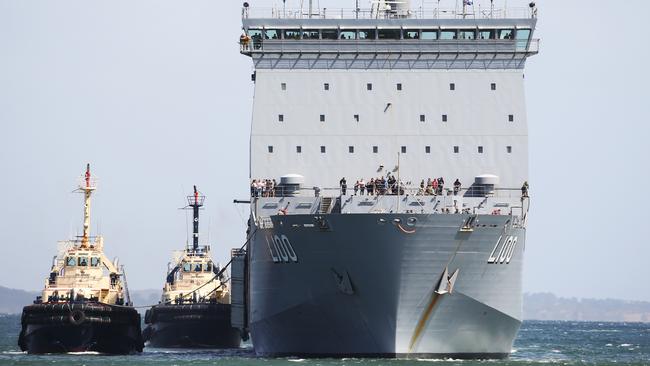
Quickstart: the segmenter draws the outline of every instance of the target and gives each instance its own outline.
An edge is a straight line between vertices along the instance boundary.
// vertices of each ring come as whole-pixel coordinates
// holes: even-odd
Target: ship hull
[[[147,312],[146,321],[149,325],[145,329],[143,335],[148,346],[163,348],[239,348],[241,341],[241,335],[239,330],[232,327],[230,323],[230,304],[196,304],[194,305],[168,305],[156,306]]]
[[[461,230],[470,215],[384,214],[333,214],[321,216],[321,221],[311,215],[272,216],[272,228],[260,228],[253,233],[249,252],[250,284],[250,333],[258,355],[410,357],[500,358],[508,357],[521,322],[521,279],[525,230],[512,224],[510,215],[479,215],[470,230]],[[436,293],[447,271],[446,282],[457,269],[457,276],[450,292]],[[489,259],[498,255],[496,262]]]
[[[141,352],[144,346],[141,336],[140,317],[135,309],[102,304],[41,304],[28,306],[23,310],[22,323],[22,328],[19,338],[20,349],[31,354],[85,352],[89,351],[110,354],[129,354]]]

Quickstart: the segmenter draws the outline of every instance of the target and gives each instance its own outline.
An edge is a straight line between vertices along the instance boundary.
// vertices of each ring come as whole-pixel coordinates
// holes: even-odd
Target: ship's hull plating
[[[473,358],[502,358],[509,354],[521,323],[521,282],[525,229],[512,225],[511,216],[493,215],[478,216],[471,231],[460,231],[469,215],[381,214],[332,214],[323,216],[324,223],[309,215],[272,216],[273,228],[255,230],[250,247],[250,330],[256,353],[263,355],[338,356],[346,355],[369,356],[422,356]],[[446,268],[449,276],[458,271],[451,293],[436,294]]]
[[[146,327],[143,333],[145,341],[149,346],[163,348],[239,348],[241,341],[241,335],[239,330],[232,327],[230,323],[230,304],[206,304],[204,305],[175,305],[155,306],[147,315],[147,321],[151,323]]]
[[[144,345],[141,336],[140,318],[135,309],[123,307],[119,308],[104,304],[59,304],[53,305],[39,304],[25,307],[23,311],[22,328],[19,338],[19,345],[23,351],[33,354],[78,352],[85,352],[89,351],[110,354],[130,354],[142,351]]]

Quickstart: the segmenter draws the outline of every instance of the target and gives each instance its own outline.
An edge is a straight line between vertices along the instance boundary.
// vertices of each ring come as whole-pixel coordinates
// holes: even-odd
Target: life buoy
[[[76,310],[72,312],[71,312],[69,316],[69,320],[71,324],[76,325],[80,325],[85,322],[86,318],[86,316],[84,312],[80,310]]]

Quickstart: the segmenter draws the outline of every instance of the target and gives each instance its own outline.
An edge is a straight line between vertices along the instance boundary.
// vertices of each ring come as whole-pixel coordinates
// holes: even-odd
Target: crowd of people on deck
[[[405,187],[411,185],[411,182],[404,183],[400,181],[398,185],[397,178],[389,173],[386,177],[383,176],[375,178],[371,178],[368,182],[362,178],[356,181],[352,187],[354,195],[401,195],[405,193]],[[437,178],[428,178],[425,183],[424,179],[421,180],[417,195],[443,195],[445,182],[443,177]],[[347,195],[348,185],[344,176],[339,183],[342,196]],[[462,185],[458,178],[453,185],[453,195],[459,195]]]
[[[251,183],[250,189],[251,197],[276,197],[276,191],[277,183],[275,179],[270,179],[253,179]]]

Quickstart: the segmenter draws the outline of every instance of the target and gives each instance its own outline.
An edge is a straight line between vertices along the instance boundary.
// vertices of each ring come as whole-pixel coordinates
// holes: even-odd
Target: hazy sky
[[[210,241],[219,260],[225,264],[231,247],[239,247],[245,239],[246,206],[234,206],[233,198],[246,198],[248,191],[248,149],[253,89],[251,60],[237,53],[240,30],[240,1],[159,0],[71,1],[0,0],[0,259],[0,285],[33,290],[42,288],[58,240],[66,239],[81,231],[82,196],[71,192],[87,161],[92,163],[100,188],[94,197],[92,230],[105,236],[107,256],[120,256],[132,289],[161,288],[172,249],[180,249],[186,241],[186,213],[180,210],[194,183],[208,196],[201,230]],[[530,140],[531,213],[527,238],[524,291],[548,291],[564,296],[650,300],[650,236],[648,232],[649,182],[650,106],[647,29],[650,1],[630,0],[622,2],[589,1],[538,1],[540,19],[536,36],[542,39],[540,54],[527,62],[526,85]],[[354,1],[321,1],[321,7],[353,6]],[[268,6],[274,2],[249,0],[252,5]],[[510,6],[526,6],[526,1],[508,0]]]

